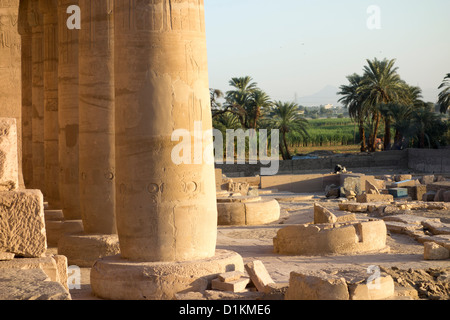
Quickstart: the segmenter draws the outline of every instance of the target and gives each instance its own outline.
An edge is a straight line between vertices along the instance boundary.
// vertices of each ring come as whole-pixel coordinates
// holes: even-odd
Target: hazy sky
[[[294,100],[295,96],[300,97],[314,94],[328,85],[338,87],[347,83],[346,76],[356,72],[361,74],[367,59],[380,58],[396,59],[399,74],[407,83],[422,87],[425,101],[437,101],[438,87],[446,74],[450,72],[450,0],[444,0],[292,0],[205,0],[210,86],[227,92],[229,80],[233,77],[250,76],[275,100]],[[369,29],[367,22],[376,23],[375,11],[366,12],[372,4],[379,8],[380,29]]]

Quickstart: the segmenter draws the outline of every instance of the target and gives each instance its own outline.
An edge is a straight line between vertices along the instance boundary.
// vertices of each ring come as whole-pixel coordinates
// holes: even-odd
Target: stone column
[[[194,122],[202,122],[202,133],[212,128],[209,93],[206,45],[202,1],[176,1],[158,0],[151,3],[142,1],[132,2],[120,0],[116,2],[116,127],[117,206],[116,210],[122,255],[126,259],[146,261],[180,261],[214,256],[217,230],[217,214],[214,169],[214,164],[194,164],[194,154],[191,158],[192,164],[175,164],[172,160],[172,151],[179,142],[171,142],[173,130],[186,129],[194,137]],[[204,149],[199,150],[202,162]]]
[[[60,209],[59,180],[59,171],[58,138],[59,134],[58,115],[58,28],[57,5],[57,0],[39,0],[40,9],[43,14],[44,28],[44,140],[45,162],[45,183],[46,199],[49,204],[49,208]]]
[[[79,146],[78,139],[79,125],[78,106],[79,102],[78,87],[78,38],[79,32],[77,29],[69,30],[66,24],[68,17],[67,8],[72,5],[78,5],[78,0],[58,0],[58,45],[59,49],[58,64],[58,109],[59,131],[59,157],[60,171],[59,182],[61,205],[65,219],[68,220],[81,220],[79,189]]]
[[[91,267],[97,259],[111,255],[118,254],[120,250],[118,241],[115,214],[115,204],[114,111],[114,36],[113,0],[79,0],[82,20],[79,36],[79,166],[80,178],[79,182],[80,210],[85,233],[66,236],[61,238],[58,244],[58,253],[67,256],[69,263],[84,267]]]
[[[44,85],[43,83],[44,73],[43,57],[44,59],[43,32],[43,17],[39,7],[39,1],[31,1],[31,6],[28,19],[29,23],[32,28],[32,145],[33,183],[32,188],[39,189],[46,195],[44,180],[45,175],[44,146]]]
[[[1,104],[0,111],[0,117],[11,118],[15,118],[17,123],[18,140],[19,172],[21,177],[21,161],[22,155],[21,151],[22,145],[22,133],[21,112],[22,101],[21,68],[21,40],[18,28],[19,0],[9,0],[7,1],[0,1],[0,100]],[[20,186],[23,187],[23,180],[20,176]]]
[[[79,44],[79,112],[80,130],[79,134],[80,156],[80,189],[81,211],[85,232],[89,234],[116,234],[115,205],[114,112],[114,24],[112,10],[113,0],[80,0],[81,16],[81,26]]]
[[[22,169],[25,188],[31,188],[33,185],[33,174],[32,151],[32,112],[33,114],[32,102],[32,29],[28,19],[31,7],[30,0],[20,0],[18,29],[21,36],[21,48],[22,56],[21,60],[22,78],[22,117],[21,121],[22,129]]]
[[[114,10],[115,22],[116,162],[116,215],[121,254],[116,257],[110,257],[98,260],[91,270],[91,285],[95,294],[108,299],[173,299],[175,293],[186,290],[200,291],[205,289],[212,275],[224,271],[242,270],[243,266],[242,258],[237,254],[226,251],[216,252],[217,213],[214,164],[201,163],[208,140],[189,157],[193,164],[176,164],[172,159],[172,152],[179,142],[172,141],[172,135],[177,128],[191,134],[187,142],[194,142],[194,128],[202,133],[212,129],[209,92],[203,0],[172,0],[136,1],[116,0]]]

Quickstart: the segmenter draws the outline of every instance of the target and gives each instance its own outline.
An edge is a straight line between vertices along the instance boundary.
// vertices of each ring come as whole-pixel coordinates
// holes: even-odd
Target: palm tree
[[[280,150],[284,160],[288,160],[291,159],[291,155],[289,151],[287,140],[287,135],[291,132],[295,132],[305,137],[308,136],[307,129],[308,121],[299,114],[299,105],[295,103],[291,102],[284,102],[278,101],[271,107],[271,111],[267,117],[268,125],[270,125],[272,129],[276,129],[280,130],[281,136]]]
[[[413,110],[411,114],[412,121],[412,125],[416,132],[417,137],[419,142],[419,148],[425,148],[425,139],[427,139],[429,148],[431,145],[431,141],[432,137],[426,132],[435,125],[438,119],[435,113],[426,107],[422,107]]]
[[[244,76],[246,77],[233,78],[229,81],[229,85],[235,89],[226,92],[226,97],[227,105],[226,109],[229,110],[239,117],[242,127],[247,129],[250,128],[249,117],[252,108],[251,101],[251,96],[255,91],[259,90],[256,84],[250,76]]]
[[[378,107],[382,104],[404,100],[407,94],[406,84],[400,77],[397,72],[398,68],[394,67],[395,59],[389,60],[385,59],[381,61],[375,58],[373,61],[367,60],[368,65],[364,67],[364,74],[357,92],[365,95],[363,104],[370,112],[372,116],[373,127],[369,137],[369,151],[375,151],[376,147],[376,140],[381,118],[381,114]],[[386,128],[385,133],[385,141],[390,142],[390,132]]]
[[[412,108],[408,105],[391,103],[389,105],[391,117],[393,122],[392,126],[395,130],[394,141],[394,145],[396,149],[403,149],[403,140],[406,139],[408,140],[411,135],[411,116]]]
[[[440,113],[445,114],[450,107],[450,73],[448,73],[444,79],[443,83],[439,86],[439,89],[444,89],[440,92],[439,96],[438,103],[440,106]]]
[[[349,84],[340,86],[340,90],[337,95],[343,95],[339,102],[343,103],[346,108],[348,108],[349,114],[353,120],[358,122],[359,126],[359,132],[361,147],[361,153],[366,151],[365,127],[364,123],[367,116],[367,109],[365,109],[363,104],[364,98],[364,94],[358,90],[361,83],[362,77],[356,73],[347,77]]]
[[[267,93],[259,89],[257,89],[250,94],[249,104],[251,111],[248,116],[249,120],[249,128],[253,129],[257,129],[258,125],[258,121],[259,121],[264,111],[268,109],[272,104],[271,100]]]

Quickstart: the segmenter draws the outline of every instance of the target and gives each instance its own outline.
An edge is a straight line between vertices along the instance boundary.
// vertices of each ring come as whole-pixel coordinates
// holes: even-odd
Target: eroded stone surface
[[[51,281],[47,275],[40,269],[2,269],[0,275],[0,300],[71,300],[71,297],[69,293],[60,283]]]
[[[18,160],[17,143],[17,134],[16,119],[12,118],[0,118],[0,191],[9,191],[16,190],[19,186]]]
[[[13,253],[18,256],[34,258],[43,256],[47,248],[43,202],[43,196],[40,190],[20,190],[22,191],[0,192],[0,251]]]

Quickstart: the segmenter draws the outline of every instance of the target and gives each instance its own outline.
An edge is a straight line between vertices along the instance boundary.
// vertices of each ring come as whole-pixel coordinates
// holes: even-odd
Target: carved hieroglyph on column
[[[114,39],[112,7],[113,0],[80,0],[82,26],[79,36],[79,136],[80,190],[81,212],[85,233],[90,234],[116,234],[115,203],[114,112]]]
[[[213,164],[174,164],[170,153],[179,142],[171,142],[173,130],[182,129],[190,131],[193,137],[194,122],[201,122],[205,133],[212,128],[210,105],[203,1],[184,0],[172,1],[165,0],[143,1],[115,0],[115,55],[116,111],[116,154],[117,186],[116,209],[119,239],[122,257],[134,261],[184,261],[207,258],[215,255],[217,220],[214,168]],[[203,142],[202,156],[208,142]]]
[[[61,206],[66,220],[76,220],[81,219],[79,189],[79,146],[78,141],[79,123],[78,106],[79,102],[78,89],[78,37],[79,33],[78,29],[68,30],[66,23],[68,17],[67,8],[72,5],[78,5],[78,0],[58,0],[58,44],[59,48],[58,65],[58,106],[59,134],[60,192]]]
[[[18,29],[19,0],[0,0],[0,117],[15,118],[17,122],[18,136],[19,168],[21,168],[22,129],[21,118],[22,99],[21,86],[21,40]],[[21,175],[21,169],[19,170]]]
[[[57,0],[39,0],[40,9],[43,14],[44,28],[44,139],[45,161],[45,182],[46,200],[48,201],[50,208],[60,209],[59,180],[59,167],[58,142],[59,136],[58,113],[58,28],[57,5]]]
[[[45,197],[46,193],[44,182],[45,173],[44,152],[44,86],[43,82],[44,74],[44,67],[43,60],[44,56],[43,37],[43,17],[39,7],[39,1],[30,1],[31,6],[28,18],[29,23],[32,28],[32,145],[33,183],[33,188],[41,190]]]
[[[21,36],[21,47],[22,56],[21,60],[22,66],[22,134],[22,168],[24,183],[26,188],[32,188],[33,184],[32,141],[32,29],[28,19],[31,7],[30,0],[20,0],[18,29]]]

